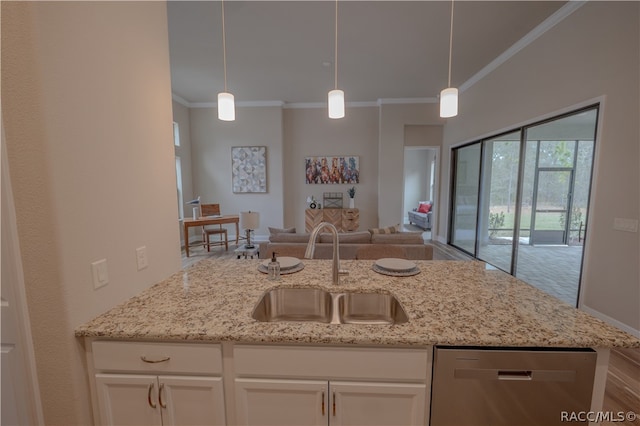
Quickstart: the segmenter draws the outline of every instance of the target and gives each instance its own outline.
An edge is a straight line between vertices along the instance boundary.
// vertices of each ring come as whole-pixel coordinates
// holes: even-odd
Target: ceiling
[[[225,12],[228,89],[239,103],[279,101],[287,103],[326,103],[327,92],[334,88],[334,73],[335,1],[224,1]],[[447,1],[362,1],[341,1],[338,6],[338,87],[344,90],[346,102],[374,102],[382,99],[435,98],[447,84],[451,3]],[[451,84],[455,87],[460,86],[565,4],[561,1],[455,1]],[[172,87],[173,94],[190,104],[215,102],[217,93],[224,90],[221,2],[217,1],[168,1],[168,21]]]

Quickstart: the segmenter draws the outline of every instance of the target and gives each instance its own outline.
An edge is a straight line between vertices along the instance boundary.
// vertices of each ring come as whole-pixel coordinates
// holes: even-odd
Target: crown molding
[[[425,104],[438,103],[438,97],[427,97],[425,98],[384,98],[378,99],[377,104],[379,106],[383,105],[404,104]]]
[[[308,103],[285,103],[283,108],[288,109],[305,109],[324,108],[328,107],[326,102],[312,102]],[[374,102],[346,102],[346,107],[350,108],[367,107],[376,107],[378,103]]]
[[[172,100],[186,107],[190,107],[190,103],[188,101],[181,97],[173,93],[172,94]]]
[[[515,43],[478,72],[470,78],[459,87],[459,91],[463,92],[468,89],[488,75],[519,52],[526,47],[585,4],[589,0],[572,0],[569,1],[532,30],[522,38]]]

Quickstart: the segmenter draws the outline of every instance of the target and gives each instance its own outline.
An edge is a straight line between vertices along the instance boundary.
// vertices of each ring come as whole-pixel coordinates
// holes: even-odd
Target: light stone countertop
[[[416,261],[422,272],[412,277],[392,277],[379,274],[372,270],[373,261],[342,260],[341,267],[351,273],[338,285],[331,285],[331,260],[303,260],[305,268],[300,272],[282,276],[277,282],[267,280],[267,276],[256,269],[262,260],[223,260],[205,259],[157,284],[76,329],[76,336],[126,340],[199,341],[231,341],[247,343],[300,343],[386,345],[436,345],[539,347],[589,347],[593,348],[640,347],[640,340],[582,311],[576,309],[501,271],[486,270],[484,262],[470,261]],[[391,292],[400,301],[409,318],[408,323],[393,325],[328,324],[312,322],[283,322],[263,323],[252,319],[251,313],[264,292],[275,287],[315,287],[330,291]]]

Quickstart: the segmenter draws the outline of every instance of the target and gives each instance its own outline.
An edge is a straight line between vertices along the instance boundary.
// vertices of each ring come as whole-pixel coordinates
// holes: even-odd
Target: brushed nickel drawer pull
[[[335,392],[333,392],[333,402],[332,406],[333,414],[334,418],[336,415],[336,399]]]
[[[150,383],[148,387],[148,403],[150,407],[155,409],[156,408],[156,404],[152,401],[152,395],[151,397],[152,390],[154,387],[154,383]]]
[[[154,359],[149,359],[144,355],[140,357],[143,362],[148,363],[160,363],[168,361],[172,358],[169,357],[165,357],[161,359],[153,360]]]
[[[167,408],[166,403],[163,402],[163,398],[162,397],[164,389],[164,383],[161,383],[159,389],[159,400],[160,406],[164,409],[166,409]]]

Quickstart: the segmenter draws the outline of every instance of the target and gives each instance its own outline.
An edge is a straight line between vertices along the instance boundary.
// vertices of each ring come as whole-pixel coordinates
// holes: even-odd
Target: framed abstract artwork
[[[305,157],[305,180],[306,184],[350,184],[359,183],[359,156],[318,156],[316,157]]]
[[[267,193],[267,187],[266,152],[266,146],[249,146],[245,147],[232,147],[232,187],[233,193]]]

